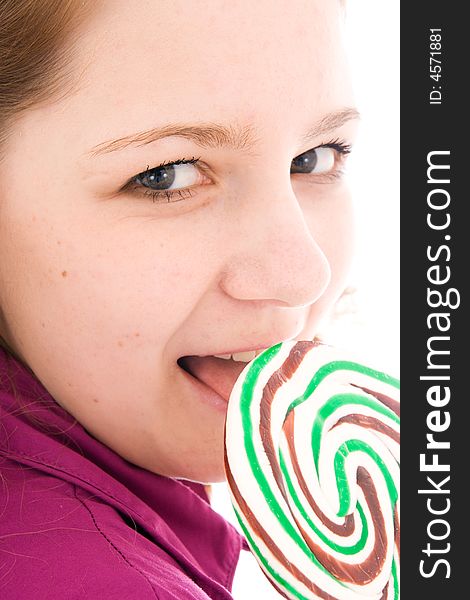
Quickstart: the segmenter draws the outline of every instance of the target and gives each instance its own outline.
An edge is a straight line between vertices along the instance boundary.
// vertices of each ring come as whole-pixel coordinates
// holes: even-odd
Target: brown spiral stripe
[[[287,598],[338,600],[358,600],[366,597],[380,600],[399,599],[399,508],[398,497],[399,405],[398,382],[385,374],[338,355],[333,348],[314,342],[285,342],[267,350],[246,367],[236,384],[230,399],[226,425],[225,448],[225,469],[234,507],[251,549],[274,587]]]

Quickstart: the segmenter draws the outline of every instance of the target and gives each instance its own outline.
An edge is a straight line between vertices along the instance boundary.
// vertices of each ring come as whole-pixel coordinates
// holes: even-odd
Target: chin
[[[217,483],[225,482],[226,478],[223,461],[223,457],[220,462],[214,463],[213,458],[210,464],[200,465],[202,464],[186,465],[186,468],[178,469],[179,473],[172,476],[177,479],[181,479],[206,485]]]

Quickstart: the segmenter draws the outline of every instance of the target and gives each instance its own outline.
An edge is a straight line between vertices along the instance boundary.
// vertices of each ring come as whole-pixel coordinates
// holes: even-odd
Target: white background
[[[340,346],[358,351],[365,361],[369,360],[393,375],[399,374],[399,100],[399,2],[395,0],[350,0],[347,4],[346,29],[347,46],[353,76],[357,105],[362,115],[359,139],[350,158],[348,170],[358,218],[358,247],[351,282],[357,289],[356,298],[359,311],[335,320],[334,326],[327,331],[327,339]],[[236,574],[233,592],[235,600],[274,600],[282,598],[271,586],[249,552],[243,552]],[[214,488],[213,507],[238,527],[230,503],[225,484],[216,484]]]

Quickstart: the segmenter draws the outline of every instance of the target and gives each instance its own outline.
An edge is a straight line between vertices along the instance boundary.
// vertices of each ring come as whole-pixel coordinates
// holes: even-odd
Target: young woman
[[[80,2],[75,0],[0,0],[0,82],[0,382],[1,416],[0,597],[5,598],[143,598],[176,599],[230,598],[230,587],[243,539],[211,507],[203,484],[223,480],[223,435],[226,401],[236,378],[255,352],[287,339],[311,339],[346,285],[353,243],[352,208],[342,170],[358,123],[341,41],[342,7],[340,1],[157,0]]]

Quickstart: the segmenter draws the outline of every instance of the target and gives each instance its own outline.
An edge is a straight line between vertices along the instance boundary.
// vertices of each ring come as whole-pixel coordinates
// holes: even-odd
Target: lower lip
[[[211,406],[216,410],[224,414],[227,412],[228,401],[218,394],[212,389],[186,371],[181,367],[178,364],[177,367],[191,387],[191,393],[204,404]]]

